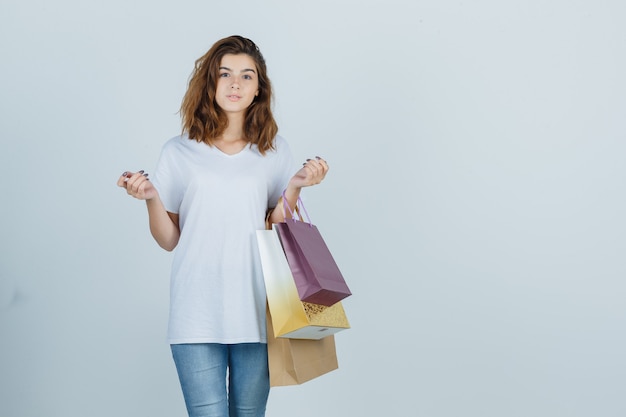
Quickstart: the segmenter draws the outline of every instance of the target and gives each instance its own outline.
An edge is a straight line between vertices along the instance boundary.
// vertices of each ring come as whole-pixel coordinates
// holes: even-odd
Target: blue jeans
[[[189,416],[194,417],[264,417],[270,388],[267,352],[267,345],[260,343],[224,344],[202,343],[200,344],[173,344],[171,348]],[[226,382],[228,368],[228,386]]]

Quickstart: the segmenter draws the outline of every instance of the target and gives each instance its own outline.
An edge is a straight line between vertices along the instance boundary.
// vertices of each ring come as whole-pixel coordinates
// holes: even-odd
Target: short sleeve
[[[166,210],[172,213],[178,214],[184,193],[181,182],[180,174],[180,170],[176,163],[176,159],[173,154],[176,152],[174,138],[164,145],[157,163],[155,171],[151,179]]]
[[[276,162],[274,165],[275,169],[273,173],[273,180],[269,191],[268,200],[268,208],[274,208],[283,192],[286,188],[291,178],[297,171],[293,156],[290,148],[286,140],[280,136],[276,136]]]

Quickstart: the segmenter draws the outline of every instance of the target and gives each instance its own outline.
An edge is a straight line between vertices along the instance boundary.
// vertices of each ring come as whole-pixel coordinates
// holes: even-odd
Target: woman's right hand
[[[150,200],[158,195],[157,190],[149,180],[148,178],[148,174],[141,170],[141,171],[134,173],[128,171],[123,173],[117,181],[117,185],[123,188],[125,188],[128,194],[140,200]]]

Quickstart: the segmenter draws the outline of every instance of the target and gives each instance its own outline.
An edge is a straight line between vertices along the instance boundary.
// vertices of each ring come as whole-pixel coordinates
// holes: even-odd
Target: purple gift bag
[[[301,300],[310,303],[330,306],[351,295],[350,291],[336,263],[316,226],[313,225],[300,199],[298,199],[298,205],[305,211],[308,223],[297,219],[294,212],[288,206],[283,195],[283,203],[292,215],[291,219],[286,218],[284,223],[279,223],[274,225],[281,242]]]

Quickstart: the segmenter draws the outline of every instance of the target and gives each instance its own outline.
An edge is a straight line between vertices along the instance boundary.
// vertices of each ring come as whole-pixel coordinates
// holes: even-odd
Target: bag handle
[[[312,226],[312,223],[300,196],[299,195],[294,210],[289,207],[285,193],[286,190],[283,190],[282,194],[283,206],[283,215],[286,221],[287,219],[285,210],[288,210],[291,215],[291,217],[294,221],[298,221],[299,218],[300,221],[304,222],[304,221],[298,207],[301,207],[305,214],[307,219],[310,226]],[[298,217],[295,216],[296,212],[298,215]]]

